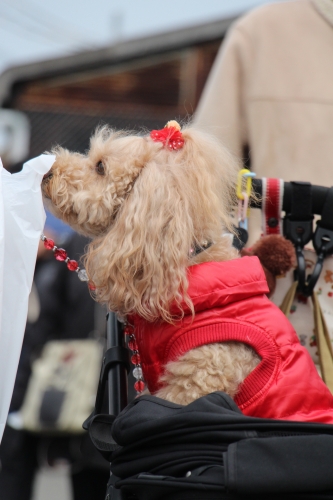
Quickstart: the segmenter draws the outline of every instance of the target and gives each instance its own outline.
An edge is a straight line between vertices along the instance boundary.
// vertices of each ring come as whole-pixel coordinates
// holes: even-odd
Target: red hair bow
[[[151,139],[155,142],[162,142],[164,146],[171,150],[177,150],[181,149],[184,145],[184,139],[182,134],[180,130],[180,127],[178,123],[174,121],[170,121],[163,129],[159,130],[155,130],[151,131],[150,135]]]

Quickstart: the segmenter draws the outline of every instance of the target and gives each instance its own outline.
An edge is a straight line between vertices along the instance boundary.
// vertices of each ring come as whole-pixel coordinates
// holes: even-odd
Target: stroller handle
[[[312,215],[321,215],[327,195],[329,188],[327,187],[315,185],[311,185],[312,189]],[[284,182],[283,206],[282,207],[284,211],[288,213],[291,209],[292,189],[293,182]],[[262,180],[254,178],[252,181],[253,190],[260,200],[262,193]],[[252,202],[251,207],[261,209],[262,207],[261,201],[257,202]],[[297,184],[301,184],[298,181]],[[307,183],[303,183],[306,184],[311,184]]]

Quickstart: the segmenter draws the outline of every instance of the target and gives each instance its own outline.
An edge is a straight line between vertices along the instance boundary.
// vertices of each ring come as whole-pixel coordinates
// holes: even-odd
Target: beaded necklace
[[[40,238],[46,249],[53,251],[56,260],[66,263],[69,270],[77,273],[79,279],[83,282],[88,282],[88,286],[90,290],[95,290],[96,288],[94,284],[89,279],[85,269],[79,267],[78,261],[69,258],[67,252],[65,249],[57,247],[52,239],[48,238],[42,233]],[[143,374],[141,366],[141,361],[137,343],[135,338],[133,326],[125,323],[124,328],[125,338],[127,343],[127,347],[132,351],[131,361],[134,366],[133,371],[133,375],[136,380],[134,387],[138,395],[142,393],[145,388],[145,383],[143,378]]]

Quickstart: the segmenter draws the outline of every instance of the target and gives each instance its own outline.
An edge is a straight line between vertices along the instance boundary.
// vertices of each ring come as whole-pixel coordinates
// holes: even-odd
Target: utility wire
[[[25,0],[24,4],[19,0],[2,0],[8,7],[14,9],[14,11],[19,12],[29,21],[44,29],[49,30],[54,35],[59,38],[59,31],[61,28],[61,35],[67,37],[73,42],[84,44],[86,43],[86,38],[71,27],[66,25],[66,20],[59,18],[57,19],[55,15],[50,13],[38,4]]]
[[[87,44],[86,36],[82,36],[75,30],[66,25],[65,21],[57,17],[54,23],[55,16],[39,6],[30,2],[30,7],[26,8],[27,0],[24,7],[16,0],[3,0],[0,4],[0,10],[1,16],[0,23],[5,20],[15,27],[15,31],[22,37],[22,29],[28,34],[30,38],[37,40],[42,38],[50,43],[60,45],[68,44],[76,46],[77,49],[92,48],[93,44]]]
[[[46,40],[48,44],[58,44],[56,45],[63,44],[61,40],[53,40],[43,34],[37,32],[24,24],[21,20],[16,17],[14,18],[8,13],[3,11],[1,4],[0,6],[0,29],[8,32],[13,35],[20,37],[23,41],[32,40],[40,44],[42,40],[45,44]]]

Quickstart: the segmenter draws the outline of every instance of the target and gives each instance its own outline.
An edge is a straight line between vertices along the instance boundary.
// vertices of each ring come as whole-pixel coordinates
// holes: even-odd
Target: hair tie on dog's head
[[[171,150],[177,150],[181,149],[184,145],[184,139],[182,134],[180,125],[174,120],[170,120],[163,129],[159,130],[155,130],[151,131],[150,135],[151,139],[155,142],[162,142],[164,146]]]

